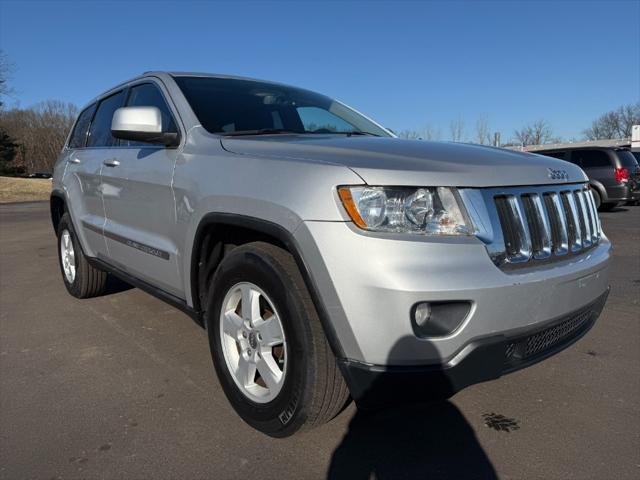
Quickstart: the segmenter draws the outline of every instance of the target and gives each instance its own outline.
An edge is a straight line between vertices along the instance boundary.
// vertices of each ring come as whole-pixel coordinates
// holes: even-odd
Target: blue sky
[[[429,124],[448,140],[450,121],[462,117],[467,138],[473,138],[478,117],[487,116],[492,131],[501,131],[504,142],[523,124],[542,118],[547,119],[558,136],[579,138],[592,119],[622,104],[640,101],[640,1],[444,2],[295,2],[115,1],[37,2],[0,0],[0,46],[15,64],[12,85],[16,91],[15,101],[24,107],[50,98],[81,104],[115,84],[147,70],[162,69],[228,73],[279,81],[315,90],[344,101],[395,130],[420,129]]]

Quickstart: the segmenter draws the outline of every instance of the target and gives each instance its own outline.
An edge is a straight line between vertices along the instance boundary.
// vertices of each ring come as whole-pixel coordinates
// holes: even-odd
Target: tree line
[[[78,108],[74,104],[53,100],[48,100],[27,108],[16,108],[6,109],[4,99],[13,97],[15,92],[9,86],[8,81],[13,70],[13,66],[4,53],[0,50],[0,174],[18,175],[39,172],[52,172],[54,164],[61,150],[78,113]]]
[[[78,112],[76,107],[72,104],[53,100],[49,100],[26,109],[16,108],[9,110],[0,110],[0,136],[3,140],[0,168],[5,171],[0,173],[23,174],[38,172],[52,172],[54,164],[62,148]]]
[[[449,123],[449,137],[443,136],[441,130],[435,128],[430,124],[419,130],[402,130],[397,134],[402,138],[410,139],[441,140],[447,139],[456,142],[466,142],[484,145],[507,146],[520,146],[537,145],[562,142],[564,140],[555,134],[549,121],[542,119],[527,123],[519,129],[514,130],[510,138],[500,140],[500,133],[490,131],[488,115],[482,115],[477,119],[470,134],[467,134],[466,124],[460,116]],[[592,121],[591,125],[583,131],[583,140],[627,139],[631,137],[632,126],[640,124],[640,102],[621,106],[604,114]]]

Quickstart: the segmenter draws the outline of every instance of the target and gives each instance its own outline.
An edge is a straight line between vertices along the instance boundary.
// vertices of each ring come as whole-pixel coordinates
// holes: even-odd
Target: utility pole
[[[500,132],[495,132],[494,135],[493,146],[498,147],[500,147]]]

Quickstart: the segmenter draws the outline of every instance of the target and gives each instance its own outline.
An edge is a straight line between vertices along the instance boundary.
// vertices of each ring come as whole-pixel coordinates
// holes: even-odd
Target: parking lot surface
[[[494,381],[468,388],[448,402],[387,410],[367,417],[352,406],[328,424],[314,431],[282,440],[271,439],[246,426],[228,404],[214,374],[205,332],[184,314],[137,289],[114,288],[112,294],[91,300],[77,300],[68,295],[59,274],[55,242],[46,203],[0,205],[0,479],[42,478],[213,479],[399,478],[640,479],[640,207],[624,207],[601,215],[605,232],[615,245],[611,295],[602,316],[588,335],[565,351],[540,364]]]

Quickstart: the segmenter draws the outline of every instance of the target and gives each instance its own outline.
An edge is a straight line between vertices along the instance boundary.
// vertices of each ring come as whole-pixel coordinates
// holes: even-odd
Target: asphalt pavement
[[[46,203],[0,205],[0,479],[102,478],[107,479],[243,479],[371,478],[640,479],[640,207],[624,207],[601,215],[605,231],[615,246],[611,296],[599,321],[586,336],[570,348],[540,364],[487,383],[468,388],[448,402],[391,409],[369,416],[358,413],[353,405],[327,425],[307,433],[280,440],[267,437],[244,424],[228,404],[213,371],[205,332],[184,314],[141,291],[114,284],[111,295],[82,301],[68,296],[59,273],[55,240]]]

